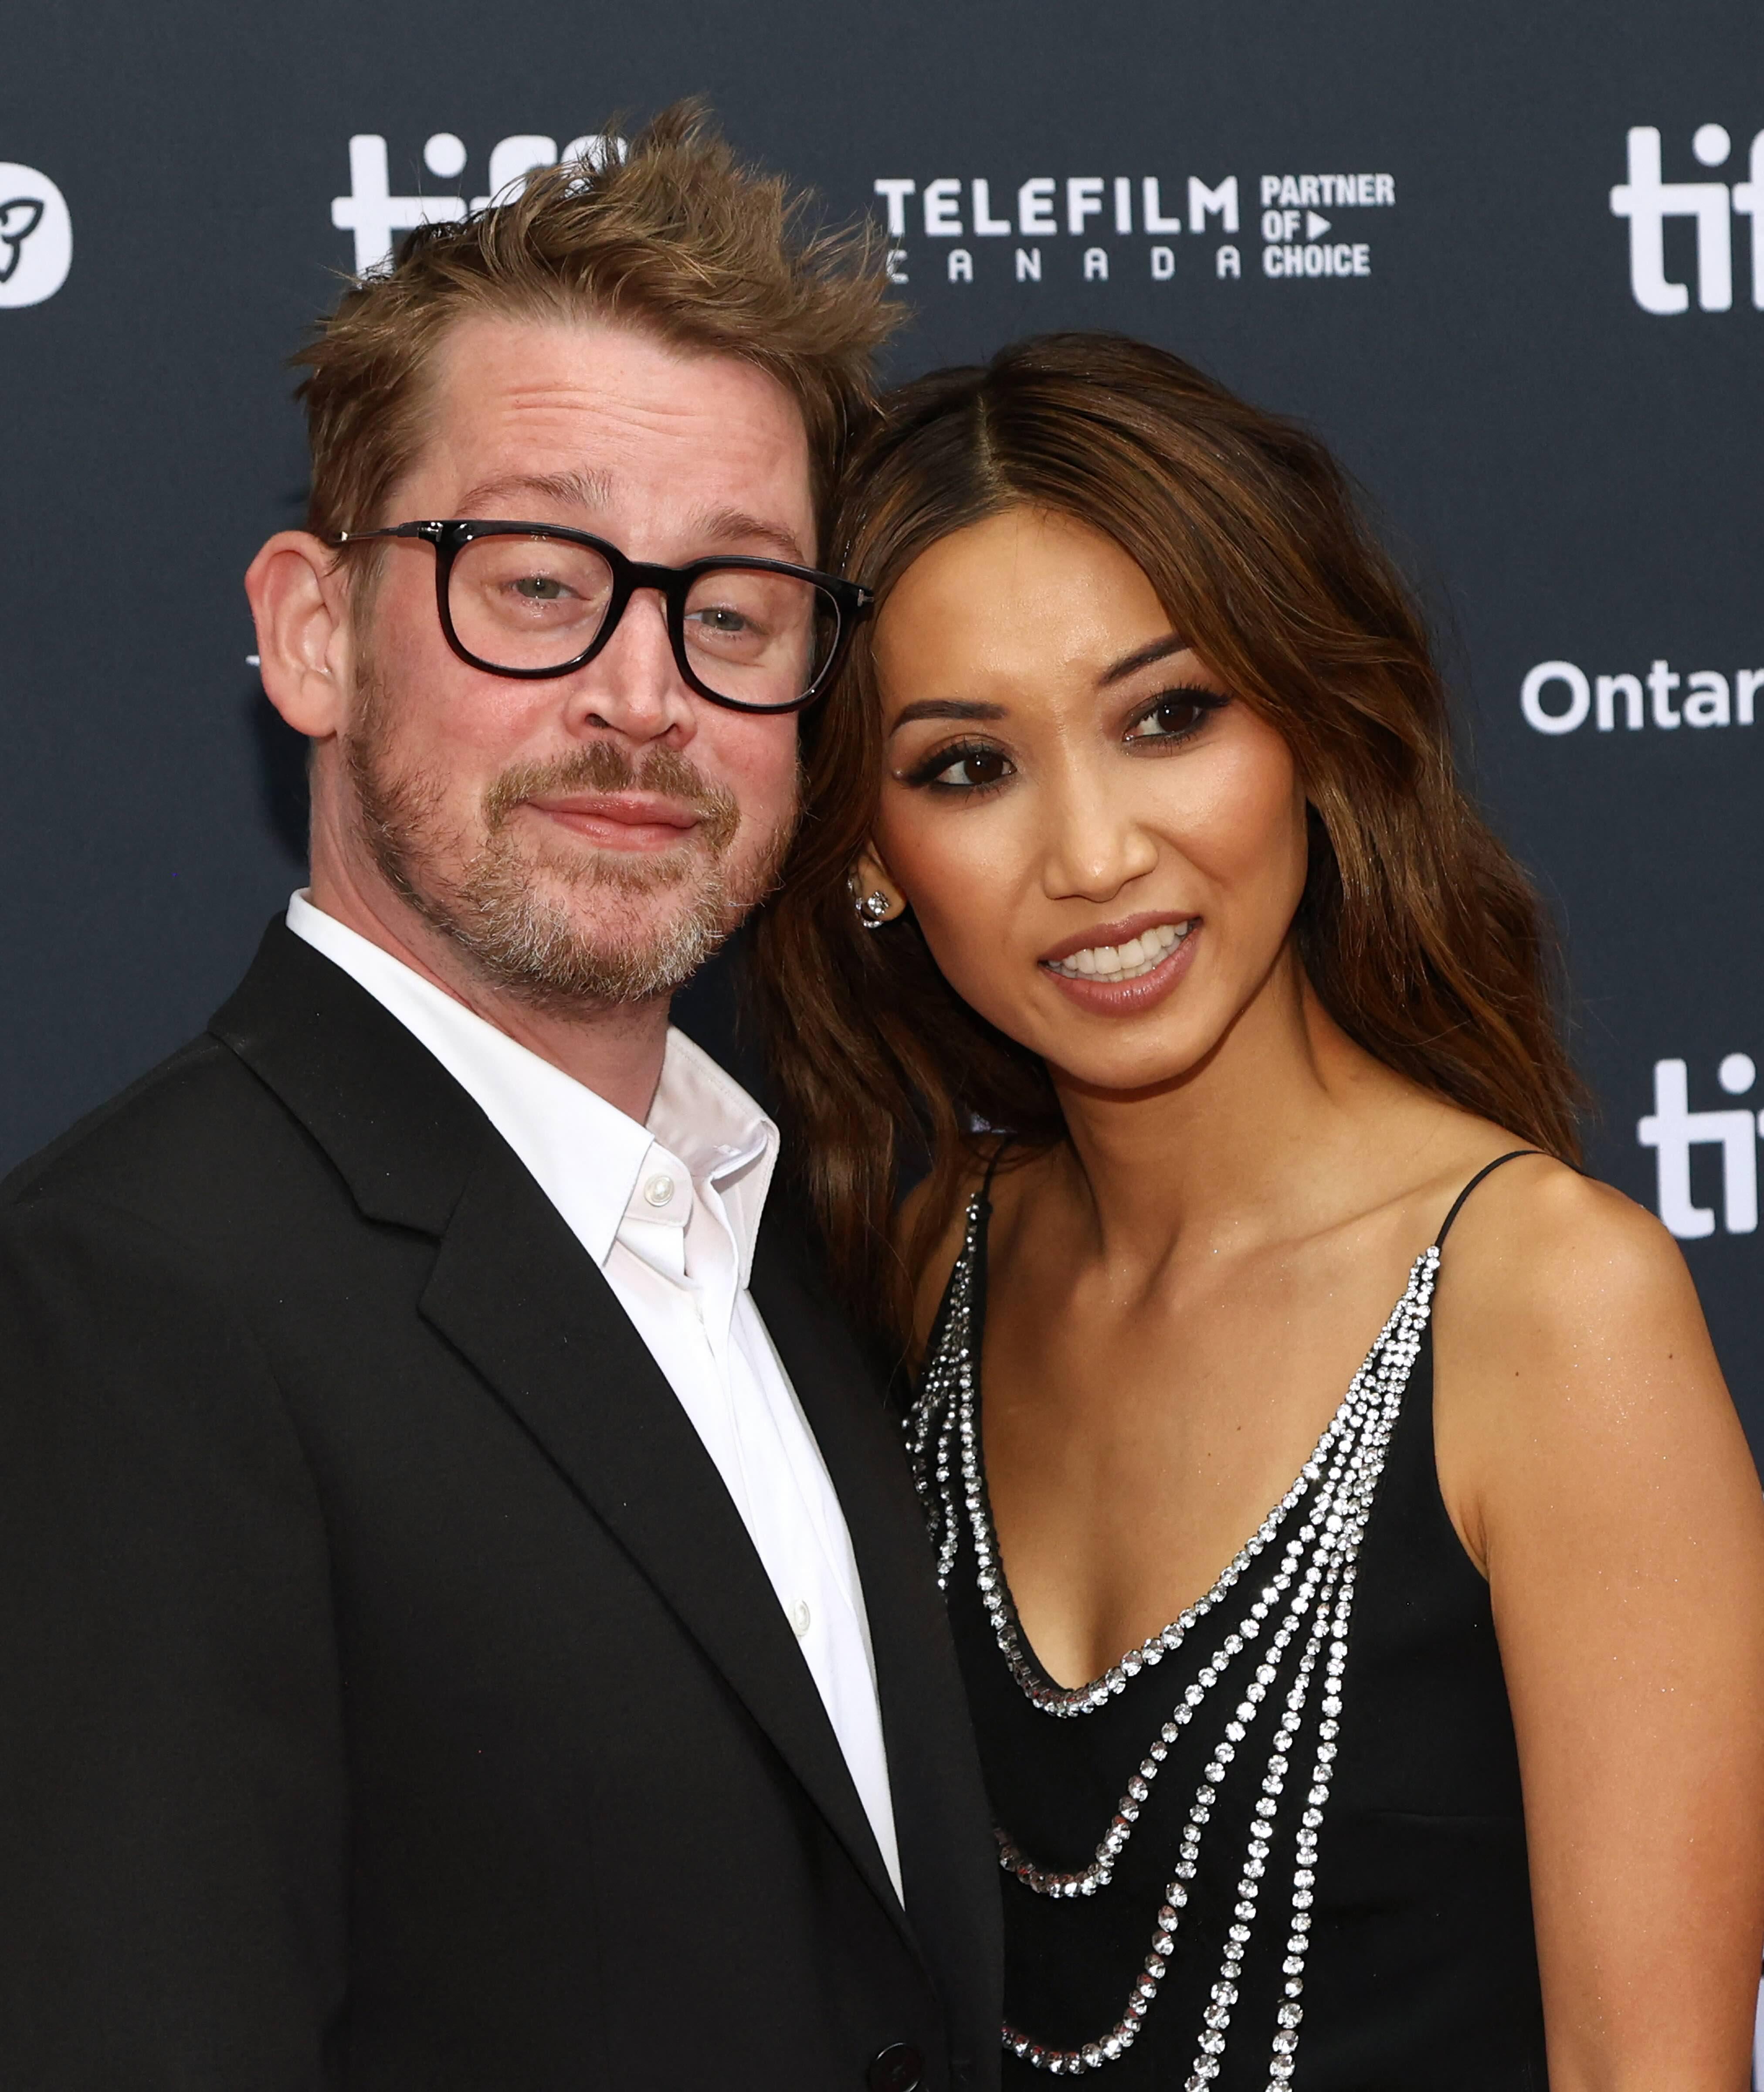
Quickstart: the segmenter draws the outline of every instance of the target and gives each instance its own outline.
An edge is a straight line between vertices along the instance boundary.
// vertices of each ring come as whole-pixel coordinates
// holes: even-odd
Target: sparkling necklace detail
[[[1113,2025],[1075,2050],[1040,2042],[1005,2021],[1001,2043],[1038,2070],[1072,2076],[1107,2067],[1133,2047],[1170,1967],[1207,1826],[1221,1786],[1249,1761],[1262,1707],[1283,1688],[1226,1939],[1185,2092],[1202,2092],[1218,2077],[1298,1735],[1320,1666],[1322,1674],[1317,1740],[1295,1839],[1282,1996],[1268,2065],[1267,2092],[1283,2092],[1295,2073],[1321,1827],[1336,1757],[1357,1563],[1393,1429],[1428,1320],[1440,1254],[1437,1243],[1415,1260],[1406,1289],[1297,1478],[1202,1599],[1090,1684],[1067,1689],[1048,1682],[1033,1660],[1015,1614],[991,1519],[981,1454],[975,1303],[989,1207],[979,1192],[969,1203],[963,1244],[951,1277],[945,1313],[906,1422],[908,1447],[936,1557],[940,1587],[947,1591],[965,1527],[970,1536],[979,1595],[1010,1673],[1033,1707],[1059,1719],[1094,1713],[1181,1647],[1248,1577],[1253,1596],[1157,1731],[1085,1867],[1066,1871],[1040,1867],[1002,1828],[997,1831],[1001,1867],[1029,1891],[1053,1898],[1091,1897],[1108,1887],[1171,1750],[1188,1728],[1230,1695],[1217,1689],[1235,1671],[1243,1680],[1196,1785],[1145,1958]]]

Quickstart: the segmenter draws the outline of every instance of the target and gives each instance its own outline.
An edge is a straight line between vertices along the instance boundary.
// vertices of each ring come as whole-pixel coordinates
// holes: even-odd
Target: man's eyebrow
[[[609,473],[573,469],[556,473],[538,474],[510,473],[495,476],[475,484],[459,499],[461,513],[472,516],[485,504],[525,496],[592,511],[605,509],[612,501],[612,482]],[[807,556],[793,534],[785,526],[733,508],[714,511],[694,520],[694,534],[709,544],[753,547],[795,564],[808,564]]]
[[[702,515],[694,520],[694,534],[714,545],[752,547],[756,543],[767,548],[772,554],[791,564],[809,564],[808,556],[793,533],[784,525],[767,521],[738,509],[724,508]]]
[[[1114,663],[1098,680],[1098,687],[1105,689],[1132,675],[1136,670],[1188,650],[1189,642],[1173,633],[1139,648]]]
[[[478,482],[460,497],[460,511],[469,517],[486,503],[500,502],[517,495],[534,495],[551,502],[594,510],[605,508],[610,499],[611,481],[607,474],[586,470],[569,470],[554,474],[501,474]]]
[[[903,707],[889,725],[890,735],[906,724],[924,720],[995,720],[1006,717],[1006,708],[997,704],[947,699],[919,700]]]

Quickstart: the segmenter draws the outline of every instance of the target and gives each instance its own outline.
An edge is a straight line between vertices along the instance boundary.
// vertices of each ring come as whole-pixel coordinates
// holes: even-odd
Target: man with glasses
[[[922,1529],[880,1397],[778,1208],[776,1129],[724,1072],[668,1022],[669,1000],[769,888],[796,814],[796,715],[824,692],[866,594],[816,567],[819,516],[888,316],[863,253],[796,237],[780,184],[743,172],[690,110],[659,119],[622,164],[557,170],[498,210],[413,236],[391,270],[353,288],[306,353],[313,527],[271,538],[247,577],[269,698],[311,744],[311,875],[206,1035],[14,1176],[0,1201],[0,2084],[63,2092],[804,2086],[901,2092],[992,2082],[998,2012],[996,1859]]]

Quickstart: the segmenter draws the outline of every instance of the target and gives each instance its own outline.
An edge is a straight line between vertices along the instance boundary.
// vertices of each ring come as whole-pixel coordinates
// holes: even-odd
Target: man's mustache
[[[610,794],[635,790],[664,797],[686,808],[698,821],[698,839],[715,855],[725,850],[740,828],[740,805],[731,791],[711,783],[687,759],[672,750],[652,749],[638,766],[612,741],[591,741],[558,759],[518,764],[502,772],[486,789],[484,802],[486,826],[493,834],[501,828],[516,806],[534,797],[582,792]]]

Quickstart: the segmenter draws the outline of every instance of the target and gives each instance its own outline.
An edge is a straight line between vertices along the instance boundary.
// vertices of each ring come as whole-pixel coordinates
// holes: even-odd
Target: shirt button
[[[798,1599],[789,1610],[788,1617],[795,1634],[799,1640],[805,1639],[808,1634],[812,1623],[811,1610],[806,1600]]]
[[[648,1179],[642,1190],[645,1200],[653,1208],[660,1208],[668,1204],[673,1198],[675,1189],[674,1180],[668,1174],[659,1174]]]

